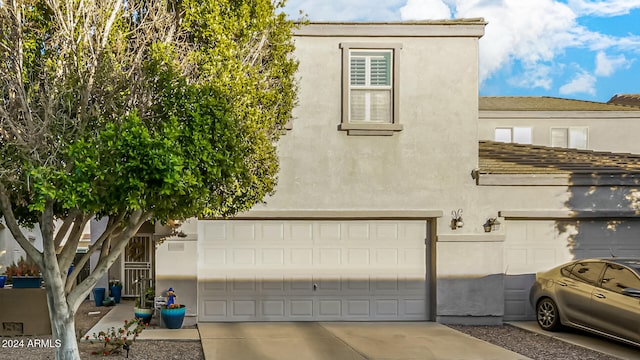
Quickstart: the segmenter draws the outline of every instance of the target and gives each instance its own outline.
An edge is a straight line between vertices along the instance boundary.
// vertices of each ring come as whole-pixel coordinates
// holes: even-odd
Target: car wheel
[[[537,321],[539,325],[543,330],[552,331],[558,330],[560,326],[559,313],[558,308],[555,302],[549,298],[543,298],[537,303],[536,310],[536,315]]]

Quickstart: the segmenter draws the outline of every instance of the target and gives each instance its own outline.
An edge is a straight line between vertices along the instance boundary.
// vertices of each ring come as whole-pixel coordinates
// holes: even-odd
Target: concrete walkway
[[[134,303],[131,301],[123,301],[121,304],[117,304],[92,328],[82,337],[83,342],[87,335],[92,339],[92,334],[102,331],[106,331],[113,327],[117,329],[123,326],[125,320],[130,320],[134,319]],[[187,329],[182,329],[150,328],[144,330],[137,339],[140,340],[175,340],[179,341],[190,340],[200,340],[198,329],[193,328]],[[186,317],[182,326],[187,326],[194,325],[197,320],[193,317]],[[157,322],[159,314],[154,314],[154,318],[151,323]]]
[[[345,360],[406,359],[437,360],[525,360],[529,358],[477,339],[440,324],[427,322],[263,322],[259,323],[199,323],[197,329],[176,329],[150,328],[143,331],[138,339],[142,340],[201,341],[206,360],[256,360],[265,359],[290,360],[309,359]],[[133,318],[133,302],[125,302],[117,305],[85,334],[90,336],[103,330],[122,327],[125,321]],[[195,324],[196,318],[185,318],[185,327]]]

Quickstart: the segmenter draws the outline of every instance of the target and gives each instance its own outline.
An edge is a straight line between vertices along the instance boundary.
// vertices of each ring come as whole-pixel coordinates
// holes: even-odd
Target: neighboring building
[[[498,210],[503,222],[505,239],[503,248],[505,301],[504,320],[521,320],[532,319],[534,315],[528,302],[529,289],[534,280],[536,271],[547,269],[572,259],[607,256],[640,257],[640,188],[640,155],[620,154],[486,141],[482,141],[479,148],[480,160],[479,167],[473,174],[481,190],[481,203],[489,203]]]
[[[610,104],[624,105],[640,107],[640,94],[617,94],[612,97],[608,102]]]
[[[629,96],[616,96],[608,103],[604,103],[547,97],[479,97],[479,139],[505,142],[602,151],[640,153],[640,142],[636,138],[640,130],[640,97]]]

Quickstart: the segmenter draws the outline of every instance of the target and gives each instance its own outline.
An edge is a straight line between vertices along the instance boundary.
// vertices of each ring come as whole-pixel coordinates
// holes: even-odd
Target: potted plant
[[[12,284],[13,288],[41,288],[42,279],[39,268],[35,263],[28,261],[21,257],[19,261],[8,266],[5,272],[7,278],[6,281]]]
[[[178,329],[182,327],[183,322],[186,310],[186,306],[175,303],[175,298],[177,297],[172,287],[167,290],[167,303],[161,307],[161,315],[162,323],[169,329]]]
[[[143,323],[148,324],[150,323],[154,310],[152,306],[153,306],[153,299],[155,295],[155,291],[153,287],[150,287],[144,290],[146,291],[141,291],[140,296],[136,298],[134,310],[135,318],[139,318]],[[148,300],[150,296],[151,302],[151,307]]]
[[[115,302],[116,303],[120,303],[121,299],[122,289],[122,285],[120,281],[118,280],[111,280],[110,282],[109,280],[110,290],[110,296],[114,298]]]

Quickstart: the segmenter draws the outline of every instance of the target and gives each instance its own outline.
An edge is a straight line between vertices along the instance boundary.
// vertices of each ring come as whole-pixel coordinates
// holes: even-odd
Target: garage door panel
[[[341,298],[330,298],[326,299],[318,299],[318,315],[319,319],[334,318],[341,317],[343,309],[342,302]]]
[[[370,264],[370,248],[347,248],[347,260],[346,264],[350,266],[365,266]]]
[[[285,265],[285,248],[267,248],[261,250],[259,258],[261,264],[266,265]]]
[[[309,266],[313,265],[313,248],[293,248],[290,252],[290,264],[300,266]]]
[[[199,316],[199,321],[295,321],[334,320],[426,320],[426,264],[424,242],[426,235],[426,221],[242,221],[204,221],[203,232],[214,238],[199,243],[200,259],[198,269],[200,303],[203,309]]]
[[[227,299],[212,299],[206,300],[206,299],[202,302],[203,304],[202,311],[204,316],[207,318],[216,319],[223,319],[227,317]]]
[[[398,236],[398,223],[381,223],[373,222],[372,225],[373,230],[372,231],[372,235],[376,241],[393,241],[397,240]]]
[[[368,243],[371,237],[370,238],[369,222],[354,221],[346,223],[342,226],[341,239],[349,239],[349,243]]]
[[[341,223],[337,222],[323,222],[318,224],[309,224],[315,229],[316,237],[315,235],[316,242],[323,241],[323,242],[338,243],[342,240],[341,231]]]
[[[321,248],[316,252],[318,255],[316,263],[323,265],[340,265],[343,263],[342,256],[343,252],[341,248]]]
[[[310,245],[313,243],[314,235],[314,228],[313,223],[303,221],[299,221],[299,222],[287,224],[281,223],[284,228],[284,243],[306,244]]]
[[[286,303],[284,299],[281,298],[277,299],[264,299],[261,304],[262,316],[269,318],[283,318],[285,315],[285,311]]]
[[[288,314],[291,318],[300,320],[301,319],[313,319],[314,315],[313,306],[314,308],[314,299],[310,297],[306,298],[293,298],[289,300]]]
[[[248,223],[238,223],[231,227],[229,233],[230,235],[236,243],[254,243],[256,239],[256,224],[252,223]]]
[[[374,261],[373,263],[377,266],[390,266],[394,267],[398,265],[398,249],[382,248],[384,249],[376,249],[375,254]]]

